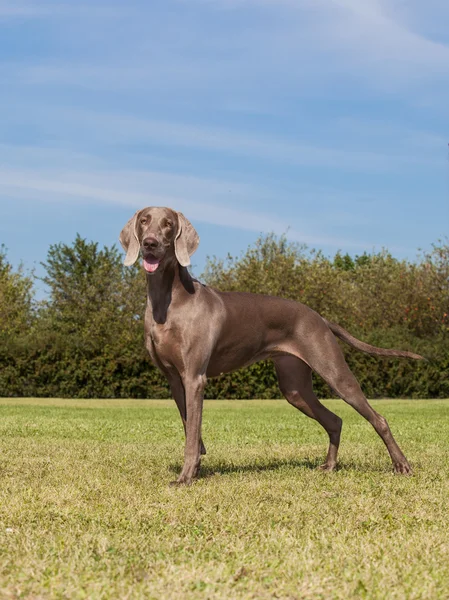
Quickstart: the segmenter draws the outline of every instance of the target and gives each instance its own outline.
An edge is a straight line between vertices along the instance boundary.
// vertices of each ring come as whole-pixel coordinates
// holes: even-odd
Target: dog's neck
[[[151,306],[154,321],[159,324],[165,324],[169,308],[173,301],[179,297],[186,294],[190,295],[195,293],[192,277],[186,267],[182,267],[176,260],[165,265],[163,270],[154,273],[146,276],[147,284],[147,297],[149,306]]]

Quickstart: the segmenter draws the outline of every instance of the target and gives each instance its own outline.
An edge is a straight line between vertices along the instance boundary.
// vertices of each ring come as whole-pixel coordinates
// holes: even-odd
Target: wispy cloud
[[[346,86],[356,83],[366,89],[374,89],[396,94],[412,88],[413,94],[402,96],[403,103],[416,105],[420,97],[430,97],[421,83],[429,85],[447,80],[447,65],[449,61],[449,46],[441,41],[431,39],[410,24],[412,19],[399,8],[405,4],[397,1],[389,3],[370,0],[203,0],[177,3],[200,8],[201,20],[189,20],[187,28],[175,11],[155,9],[146,14],[142,6],[131,6],[78,3],[0,3],[0,15],[85,16],[87,20],[86,39],[89,47],[96,34],[93,22],[95,16],[123,16],[102,40],[104,45],[93,61],[79,62],[52,57],[51,61],[43,59],[36,63],[2,65],[3,78],[26,85],[78,87],[91,90],[143,91],[173,100],[179,93],[190,104],[195,99],[207,107],[211,104],[255,106],[256,112],[268,110],[285,96],[292,101],[317,95],[345,95]],[[239,16],[237,26],[233,28],[231,44],[228,36],[223,34],[216,8],[232,8]],[[130,18],[134,12],[147,18],[147,39],[137,45],[129,41],[135,33],[135,19]],[[128,30],[128,43],[118,51],[117,44],[110,42]],[[433,0],[436,20],[439,13],[446,17],[449,12]],[[409,1],[406,5],[414,15],[418,3]],[[435,103],[446,101],[447,92],[442,99],[433,98]],[[161,35],[161,22],[168,33]],[[205,27],[211,32],[206,38],[203,34]]]
[[[103,17],[108,16],[113,17],[117,17],[124,14],[124,11],[118,6],[87,3],[80,0],[76,2],[63,2],[59,1],[47,2],[22,2],[19,0],[0,0],[0,19],[29,18],[55,18],[69,16],[88,17],[93,18],[99,16]]]
[[[428,244],[439,235],[447,214],[447,126],[438,109],[446,114],[449,97],[447,32],[442,31],[449,9],[439,0],[421,3],[417,0],[159,0],[148,2],[43,0],[0,0],[0,79],[3,84],[0,99],[0,113],[8,116],[0,121],[0,199],[18,198],[17,210],[29,200],[40,206],[44,203],[71,203],[82,221],[89,211],[109,207],[116,216],[145,204],[172,204],[200,222],[253,231],[289,231],[290,238],[331,247],[370,248],[374,240],[393,246],[399,236],[413,238],[412,246]],[[233,238],[246,239],[224,233],[221,250],[225,253]],[[2,234],[7,242],[9,222],[3,221]]]
[[[23,17],[34,17],[51,15],[52,9],[55,5],[49,5],[44,3],[28,2],[22,2],[18,0],[9,1],[3,0],[0,3],[0,19]]]
[[[42,169],[0,169],[0,195],[36,201],[38,203],[77,203],[94,202],[102,204],[129,207],[130,213],[145,206],[171,206],[185,213],[194,221],[255,232],[273,232],[277,234],[286,234],[289,239],[312,245],[325,245],[336,248],[347,247],[358,249],[366,248],[368,243],[338,237],[314,230],[320,227],[320,221],[312,220],[304,215],[301,219],[304,228],[299,228],[294,218],[280,218],[274,213],[261,210],[249,210],[238,200],[239,196],[252,196],[265,193],[263,191],[231,182],[201,179],[164,173],[138,172],[120,172],[113,174],[106,172],[42,172]],[[308,200],[314,196],[333,195],[327,189],[305,193]],[[350,218],[354,224],[354,215],[340,216],[347,223]],[[336,215],[329,214],[335,226]],[[328,221],[324,217],[321,224],[328,225]],[[232,196],[226,202],[226,195]],[[276,205],[273,198],[272,206]]]
[[[46,124],[46,132],[55,135],[64,130],[64,124],[70,123],[73,138],[118,145],[138,142],[170,148],[205,150],[225,154],[230,157],[242,157],[267,163],[306,167],[316,167],[335,168],[363,172],[393,172],[412,167],[423,167],[428,168],[439,164],[437,154],[424,154],[418,149],[388,142],[390,149],[369,150],[370,146],[360,135],[355,144],[346,144],[344,126],[341,131],[341,146],[327,146],[312,142],[308,139],[302,141],[276,135],[266,135],[215,127],[141,118],[101,112],[70,110],[54,108],[50,109],[52,122]],[[43,114],[48,113],[48,108],[44,108]],[[322,139],[322,131],[318,135]]]
[[[415,13],[420,11],[416,0],[404,3],[397,0],[386,2],[377,0],[197,0],[208,9],[265,10],[265,17],[272,16],[272,27],[262,30],[265,40],[269,39],[269,43],[257,45],[259,56],[269,64],[289,65],[293,79],[300,77],[317,85],[321,83],[308,68],[309,64],[320,64],[319,71],[322,80],[324,74],[337,72],[345,79],[355,75],[369,87],[390,86],[390,92],[423,81],[447,79],[447,65],[449,61],[449,46],[445,43],[426,37],[425,33],[420,33],[416,21],[414,29],[409,28]],[[433,0],[432,22],[438,22],[438,12],[443,20],[448,16],[447,5]],[[291,60],[293,57],[298,61],[296,70]],[[404,14],[404,9],[408,9],[407,19]],[[305,51],[308,59],[304,61]]]
[[[71,62],[62,63],[58,60],[48,64],[12,63],[0,65],[0,69],[3,79],[13,83],[31,86],[69,88],[82,88],[107,91],[128,89],[136,92],[149,89],[153,86],[155,80],[161,80],[160,87],[166,89],[172,89],[185,83],[191,86],[195,81],[200,82],[205,73],[200,67],[195,65],[185,66],[165,63],[159,64],[155,61],[142,66],[121,64],[75,64]]]
[[[351,42],[358,41],[362,47],[374,57],[376,57],[389,60],[382,65],[387,72],[396,63],[400,63],[405,70],[407,76],[413,76],[413,70],[418,67],[420,76],[428,77],[438,73],[447,75],[447,65],[449,61],[449,47],[441,43],[428,39],[421,35],[408,29],[405,24],[388,15],[387,11],[383,7],[384,5],[376,0],[366,0],[362,3],[355,0],[331,0],[332,3],[342,8],[346,13],[351,15],[356,19],[358,32],[355,27],[344,28]]]

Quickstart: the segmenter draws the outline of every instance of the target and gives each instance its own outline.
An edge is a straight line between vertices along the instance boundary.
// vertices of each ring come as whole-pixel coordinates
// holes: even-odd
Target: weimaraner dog
[[[419,355],[409,352],[374,347],[355,338],[340,326],[328,321],[304,304],[276,297],[239,292],[222,292],[200,283],[191,276],[187,268],[199,242],[199,235],[183,214],[169,208],[150,207],[137,211],[121,231],[120,241],[126,253],[124,265],[133,265],[141,252],[147,280],[147,306],[145,316],[145,343],[153,362],[166,376],[183,422],[186,437],[184,464],[176,483],[189,485],[199,472],[201,455],[206,453],[201,437],[203,394],[207,378],[217,376],[269,358],[274,362],[280,388],[289,403],[322,425],[328,434],[330,442],[326,460],[321,469],[331,472],[336,467],[342,420],[319,402],[312,389],[312,370],[319,374],[338,395],[369,421],[386,445],[396,473],[411,474],[411,467],[395,440],[385,419],[371,407],[346,362],[335,336],[359,350],[374,355],[423,359]]]

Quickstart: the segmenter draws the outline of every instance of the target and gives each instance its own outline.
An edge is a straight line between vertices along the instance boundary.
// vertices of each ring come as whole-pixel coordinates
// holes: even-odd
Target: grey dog
[[[206,453],[201,434],[203,395],[207,378],[221,375],[262,360],[273,359],[281,391],[289,403],[322,425],[329,437],[329,447],[325,462],[320,468],[327,471],[335,470],[342,425],[342,420],[319,402],[312,388],[312,370],[319,374],[339,396],[369,421],[383,441],[390,455],[395,473],[411,474],[411,467],[395,440],[385,419],[371,407],[346,362],[335,336],[359,350],[374,355],[420,359],[424,358],[411,352],[377,348],[358,340],[340,326],[328,321],[304,304],[277,297],[239,292],[222,292],[202,284],[193,278],[188,271],[191,256],[198,247],[199,237],[193,226],[183,214],[169,208],[150,207],[137,211],[121,231],[120,241],[126,253],[125,266],[133,265],[141,252],[147,280],[147,304],[145,316],[145,343],[153,362],[166,376],[183,422],[186,438],[183,468],[175,484],[190,484],[199,472],[201,455]]]

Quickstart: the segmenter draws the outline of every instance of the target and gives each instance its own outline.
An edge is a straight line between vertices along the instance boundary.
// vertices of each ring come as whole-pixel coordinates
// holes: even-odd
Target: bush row
[[[72,245],[58,244],[50,247],[45,267],[48,296],[45,301],[35,302],[33,277],[10,266],[4,250],[0,252],[0,394],[4,396],[43,396],[85,398],[162,398],[171,396],[167,382],[151,364],[144,347],[143,332],[143,314],[145,307],[145,280],[140,268],[125,269],[117,248],[103,248],[78,236]],[[343,345],[347,360],[368,397],[449,397],[449,245],[438,243],[430,253],[420,256],[413,262],[396,259],[386,251],[354,257],[338,253],[332,258],[288,242],[284,237],[262,236],[243,256],[225,260],[209,259],[202,277],[207,284],[223,290],[238,290],[282,296],[306,303],[325,317],[342,325],[357,337],[377,346],[413,350],[426,356],[427,362],[371,357]],[[268,361],[209,381],[206,392],[207,398],[280,398],[273,364]],[[315,378],[314,388],[320,398],[335,395],[320,378]]]

